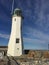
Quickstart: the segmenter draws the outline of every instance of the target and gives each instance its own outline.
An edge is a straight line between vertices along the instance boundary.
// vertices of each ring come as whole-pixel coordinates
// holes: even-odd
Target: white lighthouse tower
[[[22,34],[21,36],[22,32],[22,24],[21,26],[22,22],[22,14],[21,10],[17,8],[16,10],[15,8],[12,18],[12,26],[11,33],[8,45],[8,49],[7,54],[9,56],[19,56],[23,54],[23,49],[22,38]]]

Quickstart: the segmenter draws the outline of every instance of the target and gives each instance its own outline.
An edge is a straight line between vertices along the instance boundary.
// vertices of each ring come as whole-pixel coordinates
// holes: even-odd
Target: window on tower
[[[16,17],[14,20],[16,21]]]
[[[19,38],[16,38],[16,43],[19,43]]]

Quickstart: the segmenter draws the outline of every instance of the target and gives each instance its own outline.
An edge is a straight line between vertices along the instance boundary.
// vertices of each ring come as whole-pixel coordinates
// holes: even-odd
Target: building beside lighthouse
[[[22,11],[21,10],[17,8],[17,9],[14,10],[12,18],[12,26],[11,33],[8,45],[8,49],[7,54],[9,56],[19,56],[23,54],[23,45],[22,40],[23,42],[22,37]]]

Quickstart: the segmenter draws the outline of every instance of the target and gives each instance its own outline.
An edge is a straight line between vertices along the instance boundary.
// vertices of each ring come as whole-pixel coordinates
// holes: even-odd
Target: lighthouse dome
[[[17,8],[14,10],[14,15],[21,16],[22,14],[21,9]]]

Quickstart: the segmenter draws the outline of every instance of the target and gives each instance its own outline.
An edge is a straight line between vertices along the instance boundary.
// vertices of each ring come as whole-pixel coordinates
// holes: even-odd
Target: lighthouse
[[[17,8],[17,9],[14,10],[12,17],[12,24],[11,33],[9,41],[8,46],[7,56],[21,56],[23,53],[23,45],[22,40],[23,42],[22,35],[22,17],[23,19],[22,15],[22,11],[21,10]]]

